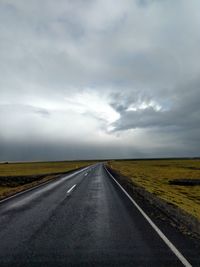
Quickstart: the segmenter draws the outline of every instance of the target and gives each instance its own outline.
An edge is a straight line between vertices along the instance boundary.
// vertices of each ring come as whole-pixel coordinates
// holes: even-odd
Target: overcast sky
[[[52,160],[106,158],[123,158],[200,156],[200,7],[200,0],[56,0],[0,0],[0,161],[9,160]]]

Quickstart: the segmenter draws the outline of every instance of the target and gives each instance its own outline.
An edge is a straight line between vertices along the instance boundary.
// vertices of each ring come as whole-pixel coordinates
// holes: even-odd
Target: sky
[[[187,157],[200,156],[200,29],[200,0],[56,0],[0,0],[0,161],[63,160],[86,159],[167,157]]]

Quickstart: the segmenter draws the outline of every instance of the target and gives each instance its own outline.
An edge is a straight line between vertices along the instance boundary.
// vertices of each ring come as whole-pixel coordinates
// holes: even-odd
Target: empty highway
[[[180,239],[180,234],[174,229],[167,229],[167,233],[172,232],[173,240],[173,246],[170,248],[148,221],[108,173],[105,169],[103,164],[97,164],[70,174],[26,192],[15,196],[0,203],[0,266],[166,266],[199,266],[200,262],[198,258],[192,256],[196,248],[189,243],[180,241],[174,244],[174,240]],[[171,236],[167,236],[167,240],[171,240]],[[182,244],[177,248],[178,243]]]

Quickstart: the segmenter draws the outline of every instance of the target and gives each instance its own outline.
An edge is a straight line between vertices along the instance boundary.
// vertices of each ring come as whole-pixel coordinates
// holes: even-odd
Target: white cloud
[[[1,107],[0,122],[0,145],[8,141],[8,149],[11,156],[13,143],[18,142],[37,143],[41,140],[52,143],[77,143],[77,147],[87,143],[88,147],[101,145],[105,152],[112,146],[113,151],[123,151],[129,155],[140,154],[145,156],[144,137],[146,146],[153,155],[157,153],[164,154],[171,141],[178,145],[177,138],[180,145],[171,149],[172,153],[182,153],[181,144],[185,143],[185,153],[195,153],[199,147],[199,88],[200,63],[198,59],[200,38],[200,19],[199,14],[200,2],[196,0],[192,1],[125,0],[79,0],[75,1],[65,0],[46,0],[42,1],[36,0],[1,0],[0,5],[0,103]],[[158,138],[160,132],[162,139]],[[155,141],[159,139],[159,144]]]
[[[117,120],[120,116],[109,104],[108,95],[103,95],[94,91],[90,89],[91,90],[86,90],[81,93],[74,94],[73,96],[65,97],[66,103],[66,107],[71,110],[78,112],[84,115],[90,114],[92,116],[96,117],[101,120],[105,121],[107,123],[111,123]]]
[[[153,108],[155,111],[159,111],[162,110],[162,106],[154,101],[152,100],[148,102],[143,101],[145,102],[136,103],[129,106],[126,110],[127,111],[131,111],[144,110],[149,108]]]

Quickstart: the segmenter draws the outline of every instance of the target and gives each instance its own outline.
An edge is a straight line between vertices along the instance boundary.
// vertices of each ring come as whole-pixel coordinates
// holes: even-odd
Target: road
[[[180,260],[161,238],[120,188],[108,174],[104,168],[103,163],[94,165],[39,187],[35,189],[16,196],[0,203],[0,266],[166,266],[184,266]],[[186,253],[191,248],[187,248]],[[175,231],[172,236],[176,235]]]

